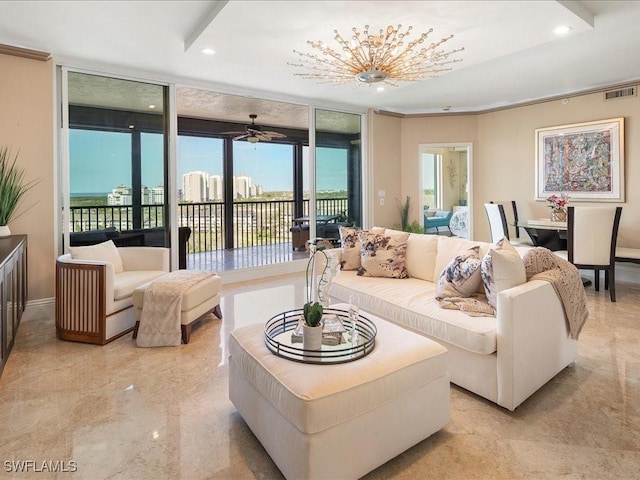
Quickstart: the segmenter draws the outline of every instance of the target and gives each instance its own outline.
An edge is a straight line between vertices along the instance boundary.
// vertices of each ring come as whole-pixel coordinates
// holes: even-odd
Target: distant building
[[[208,200],[213,201],[221,201],[223,198],[223,177],[220,175],[210,175],[208,181]]]
[[[164,186],[158,186],[151,189],[151,204],[160,204],[160,205],[164,204],[165,197],[164,192]]]
[[[188,202],[199,203],[207,200],[207,180],[208,174],[201,171],[194,172],[189,172],[183,175],[183,200]]]
[[[127,206],[132,205],[133,195],[132,188],[124,185],[120,185],[107,195],[107,204],[110,206]],[[141,202],[143,205],[154,204],[158,204],[162,205],[164,202],[164,186],[158,186],[151,189],[143,185],[141,187]]]
[[[251,196],[251,177],[243,176],[234,177],[234,198],[241,198],[239,199],[248,198]]]
[[[132,189],[124,185],[121,185],[111,191],[113,192],[107,195],[107,204],[110,206],[117,206],[132,205]]]

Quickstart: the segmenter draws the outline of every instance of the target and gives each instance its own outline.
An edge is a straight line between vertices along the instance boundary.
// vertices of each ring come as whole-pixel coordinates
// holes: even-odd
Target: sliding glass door
[[[313,195],[309,195],[313,200],[313,208],[309,209],[315,214],[316,236],[330,240],[337,245],[339,240],[339,227],[343,225],[362,226],[363,217],[361,131],[361,115],[321,109],[315,109],[315,166],[314,185],[309,187],[314,189]]]

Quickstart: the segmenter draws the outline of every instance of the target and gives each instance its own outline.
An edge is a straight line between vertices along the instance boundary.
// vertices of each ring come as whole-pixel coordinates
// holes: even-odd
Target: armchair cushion
[[[123,263],[117,248],[111,239],[108,241],[94,245],[89,246],[71,247],[70,248],[71,257],[76,260],[81,260],[104,261],[112,264],[114,269],[114,273],[118,274],[124,271]]]
[[[114,300],[121,300],[132,296],[135,288],[164,274],[166,272],[160,271],[125,271],[114,275],[113,292]]]

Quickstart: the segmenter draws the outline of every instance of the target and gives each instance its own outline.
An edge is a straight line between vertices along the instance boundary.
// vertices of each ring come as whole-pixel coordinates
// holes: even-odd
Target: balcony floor
[[[191,253],[187,255],[187,269],[194,270],[202,270],[219,272],[244,269],[289,262],[289,261],[308,258],[308,254],[305,250],[300,251],[298,250],[294,251],[290,242],[281,243],[262,246],[239,248],[231,250],[215,250],[196,253]]]

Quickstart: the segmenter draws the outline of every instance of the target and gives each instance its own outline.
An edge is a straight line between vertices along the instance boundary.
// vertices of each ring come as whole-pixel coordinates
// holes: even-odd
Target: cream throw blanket
[[[555,255],[548,249],[541,247],[529,248],[523,258],[527,280],[541,280],[548,281],[554,288],[561,301],[571,338],[577,340],[580,333],[588,317],[588,311],[586,305],[586,295],[578,269],[571,263]],[[495,311],[488,303],[475,298],[452,297],[436,299],[441,307],[447,309],[455,309],[463,311],[470,316],[495,316]]]
[[[142,312],[138,331],[137,342],[137,347],[177,346],[181,345],[181,308],[183,295],[190,287],[215,274],[211,272],[205,272],[182,270],[178,270],[166,274],[152,281],[145,292]]]
[[[536,247],[527,251],[523,259],[527,275],[527,280],[544,280],[550,282],[556,291],[562,303],[571,338],[577,340],[582,329],[588,317],[588,311],[586,305],[586,293],[578,269],[572,264],[566,260],[553,254],[550,250],[542,247]]]

